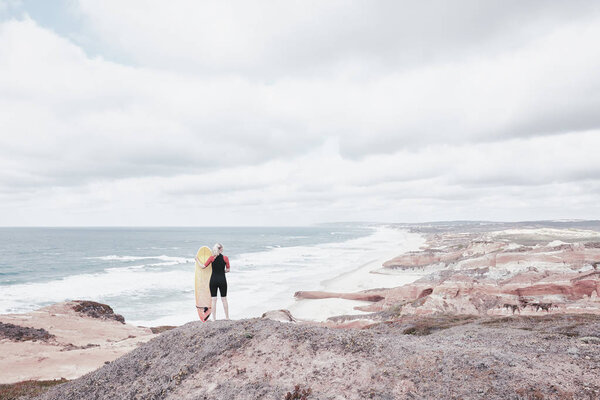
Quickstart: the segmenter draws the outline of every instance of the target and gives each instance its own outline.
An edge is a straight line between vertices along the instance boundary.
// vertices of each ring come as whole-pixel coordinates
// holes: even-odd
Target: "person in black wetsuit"
[[[227,296],[227,282],[225,273],[230,271],[230,266],[228,257],[222,254],[223,248],[222,244],[218,243],[213,246],[213,255],[208,259],[204,265],[205,268],[212,263],[212,272],[209,285],[212,299],[212,318],[214,322],[216,318],[217,291],[219,291],[224,309],[226,319],[229,319]]]

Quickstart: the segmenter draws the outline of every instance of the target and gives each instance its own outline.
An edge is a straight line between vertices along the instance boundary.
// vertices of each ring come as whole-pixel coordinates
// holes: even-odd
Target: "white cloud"
[[[600,124],[600,98],[594,88],[599,86],[600,49],[596,45],[600,32],[600,7],[593,2],[559,3],[487,2],[484,6],[467,1],[461,3],[433,2],[257,2],[224,3],[179,1],[174,3],[144,2],[144,8],[134,1],[125,4],[79,0],[79,8],[89,23],[90,29],[109,51],[128,55],[134,63],[199,76],[238,77],[250,83],[248,90],[264,93],[272,101],[260,104],[288,122],[284,128],[295,127],[307,140],[316,136],[339,136],[341,148],[345,155],[359,156],[380,150],[391,151],[416,144],[423,145],[431,142],[482,141],[512,137],[552,134],[597,128]]]

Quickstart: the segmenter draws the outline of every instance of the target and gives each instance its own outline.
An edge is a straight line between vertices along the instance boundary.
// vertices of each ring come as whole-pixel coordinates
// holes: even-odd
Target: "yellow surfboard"
[[[211,248],[204,246],[197,251],[196,258],[203,264],[199,264],[196,260],[195,269],[195,291],[196,305],[199,317],[203,322],[207,321],[211,313],[211,298],[209,286],[210,280],[212,273],[212,264],[209,264],[207,268],[202,268],[204,264],[212,254]]]

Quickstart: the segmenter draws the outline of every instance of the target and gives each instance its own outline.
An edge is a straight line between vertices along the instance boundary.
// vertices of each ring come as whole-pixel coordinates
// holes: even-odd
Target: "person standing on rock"
[[[229,319],[228,303],[227,298],[227,282],[225,274],[230,271],[230,266],[228,257],[222,254],[223,250],[223,245],[217,242],[213,247],[212,251],[213,255],[203,264],[205,268],[212,263],[212,273],[209,285],[212,301],[212,318],[215,322],[216,318],[217,291],[219,291],[221,298],[225,314],[225,318]]]

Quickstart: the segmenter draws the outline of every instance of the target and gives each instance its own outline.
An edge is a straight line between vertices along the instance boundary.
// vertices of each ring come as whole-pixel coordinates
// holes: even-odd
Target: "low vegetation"
[[[12,384],[4,384],[0,385],[0,399],[5,400],[15,400],[23,396],[36,396],[46,391],[50,388],[57,385],[68,382],[66,379],[58,379],[56,380],[34,381],[32,380],[20,382]]]
[[[30,327],[25,327],[8,323],[0,322],[0,339],[5,338],[14,341],[47,341],[53,338],[54,336],[44,329],[40,328],[38,329]]]
[[[303,389],[301,389],[300,385],[296,385],[293,391],[294,392],[289,392],[285,395],[284,400],[307,400],[312,392],[311,388]]]
[[[176,328],[176,326],[164,325],[162,326],[152,327],[150,328],[153,334],[159,334],[166,331],[171,330]]]

